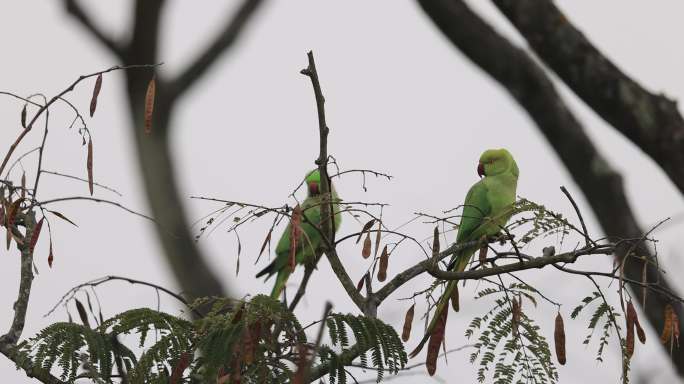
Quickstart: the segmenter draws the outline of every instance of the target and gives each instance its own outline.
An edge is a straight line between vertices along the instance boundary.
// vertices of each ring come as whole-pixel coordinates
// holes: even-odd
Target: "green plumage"
[[[516,198],[517,181],[519,173],[517,165],[511,154],[505,149],[486,150],[480,157],[478,171],[484,177],[470,188],[465,199],[456,244],[462,244],[478,240],[495,235],[505,226],[511,216]],[[429,339],[439,317],[443,310],[447,310],[449,300],[458,281],[450,281],[437,304],[433,317],[423,338],[415,350],[411,353],[411,357],[417,355]],[[454,254],[449,265],[451,271],[464,271],[470,259],[479,246],[463,248]]]
[[[302,213],[300,237],[296,243],[295,254],[295,260],[297,265],[313,263],[321,256],[321,237],[319,232],[314,226],[321,228],[321,204],[324,198],[320,193],[320,176],[318,171],[314,170],[307,175],[306,180],[308,196],[300,205]],[[276,259],[268,266],[257,274],[256,277],[277,274],[276,281],[271,293],[271,297],[275,298],[279,297],[291,273],[288,263],[291,242],[292,228],[292,223],[290,222],[281,236],[276,247]],[[339,212],[339,204],[333,203],[334,212],[334,228],[337,232],[341,222],[341,216]],[[331,194],[333,202],[339,202],[339,199],[331,183]]]

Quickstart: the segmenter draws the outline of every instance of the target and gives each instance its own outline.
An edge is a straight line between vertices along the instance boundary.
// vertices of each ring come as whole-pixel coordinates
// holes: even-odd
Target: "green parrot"
[[[301,230],[300,237],[295,245],[295,260],[297,264],[314,263],[322,255],[321,244],[321,236],[319,232],[313,225],[321,227],[321,204],[323,200],[320,191],[320,175],[318,170],[313,170],[307,174],[305,179],[308,193],[306,198],[302,203],[300,207],[303,216],[300,221]],[[267,275],[267,279],[277,273],[276,281],[270,296],[277,299],[283,290],[291,272],[288,261],[290,252],[292,229],[292,222],[290,222],[281,236],[276,247],[276,258],[265,268],[258,273],[256,277]],[[332,184],[330,185],[334,214],[334,230],[338,231],[341,221],[339,205],[339,199]]]
[[[470,188],[466,196],[457,236],[456,245],[479,240],[499,233],[501,228],[506,225],[511,216],[516,198],[516,191],[519,172],[517,165],[511,154],[505,149],[490,149],[482,153],[477,169],[478,175],[482,178]],[[410,356],[415,357],[421,350],[430,337],[442,313],[446,308],[457,284],[455,280],[448,283],[444,293],[438,301],[433,317],[422,340]],[[455,252],[449,265],[449,270],[459,272],[464,271],[471,257],[481,246],[475,245]]]

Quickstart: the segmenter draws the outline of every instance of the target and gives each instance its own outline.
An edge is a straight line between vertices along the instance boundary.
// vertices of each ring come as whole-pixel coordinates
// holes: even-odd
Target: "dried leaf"
[[[77,310],[82,323],[87,327],[90,328],[90,326],[88,318],[87,313],[84,306],[83,305],[78,299],[74,298]]]
[[[90,107],[90,117],[92,118],[95,112],[97,104],[97,99],[101,89],[102,83],[102,74],[98,74],[93,90],[93,93],[91,98]]]
[[[660,339],[663,344],[667,343],[672,338],[673,324],[673,318],[672,314],[674,313],[672,306],[669,304],[667,304],[664,309],[664,324],[662,333]]]
[[[144,122],[144,131],[146,134],[150,134],[152,129],[152,119],[154,110],[154,106],[156,90],[156,81],[154,75],[150,81],[149,81],[146,93],[145,99]]]
[[[457,313],[460,309],[460,307],[459,290],[457,282],[453,282],[453,289],[451,293],[450,299],[452,308]]]
[[[89,190],[91,197],[93,194],[93,150],[92,139],[93,138],[89,137],[87,149],[87,168],[88,182]]]
[[[363,227],[361,231],[357,237],[356,244],[358,244],[362,237],[372,226],[375,222],[375,219],[372,219],[366,223]]]
[[[54,257],[53,253],[53,249],[52,242],[50,242],[49,253],[48,259],[47,259],[49,267],[51,268],[53,263]]]
[[[444,338],[446,321],[449,310],[442,310],[431,334],[428,346],[426,362],[427,369],[430,376],[434,375],[436,371],[436,364],[440,347]]]
[[[35,226],[33,230],[29,244],[29,249],[31,254],[33,253],[35,246],[37,243],[42,227],[44,219],[44,217],[42,217]]]
[[[302,213],[301,208],[298,204],[293,210],[291,219],[290,248],[288,260],[288,264],[292,273],[294,271],[296,264],[296,250],[301,232],[301,217]]]
[[[182,382],[183,373],[188,367],[190,363],[190,353],[184,351],[180,356],[179,360],[176,363],[173,369],[173,371],[169,381],[170,384],[178,384]]]
[[[559,311],[555,320],[554,340],[555,342],[555,348],[558,361],[561,365],[565,365],[566,361],[565,333],[563,319]]]
[[[389,255],[387,249],[387,245],[385,245],[382,251],[379,262],[379,267],[377,276],[378,280],[378,281],[383,282],[385,281],[387,277],[388,259]]]
[[[21,111],[21,124],[22,128],[26,129],[27,127],[26,123],[27,121],[27,104],[24,104],[24,105]]]
[[[403,342],[407,342],[409,340],[412,327],[412,323],[414,318],[415,306],[415,302],[409,309],[406,313],[404,322],[403,327],[402,336],[402,340]]]
[[[634,348],[635,334],[634,330],[635,320],[637,316],[636,312],[632,303],[630,299],[627,305],[626,316],[626,330],[625,353],[628,358],[632,357],[634,352]]]
[[[432,256],[434,257],[432,258],[437,257],[440,251],[440,247],[439,232],[438,227],[435,227],[433,237]]]
[[[363,244],[362,253],[363,258],[367,258],[370,256],[371,252],[371,241],[370,234],[367,234]]]
[[[78,227],[78,225],[74,222],[65,216],[61,213],[57,211],[47,210],[49,212],[53,214],[59,218],[66,221],[75,226]]]

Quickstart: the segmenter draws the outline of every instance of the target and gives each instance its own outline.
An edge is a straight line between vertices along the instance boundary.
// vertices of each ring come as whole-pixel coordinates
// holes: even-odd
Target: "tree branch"
[[[234,44],[240,36],[246,25],[263,2],[262,0],[244,0],[243,2],[222,31],[216,36],[214,40],[196,60],[177,77],[169,86],[170,97],[175,98],[184,93],[198,79],[205,74],[210,67],[216,62],[218,58]]]
[[[680,191],[684,194],[684,120],[677,107],[677,103],[661,94],[657,95],[649,92],[638,83],[626,75],[594,46],[567,18],[552,1],[522,0],[492,0],[496,6],[520,32],[535,52],[587,105],[652,158],[665,172]]]
[[[525,52],[508,41],[459,0],[419,0],[420,5],[450,41],[478,66],[501,84],[529,114],[563,162],[589,201],[603,229],[608,236],[616,238],[640,238],[643,232],[639,227],[626,197],[621,177],[600,154],[584,131],[584,129],[559,96],[553,84],[540,66]],[[625,275],[632,280],[641,281],[644,268],[647,281],[658,282],[665,290],[674,291],[665,276],[661,274],[648,247],[642,243],[635,250],[636,254],[644,256],[646,263],[633,257],[625,265]],[[651,326],[659,332],[664,322],[664,307],[670,303],[670,299],[659,295],[653,295],[648,310],[644,309]],[[684,374],[684,349],[675,349],[672,354],[672,361],[680,375]],[[615,252],[620,261],[627,255],[628,247],[622,246]],[[682,320],[682,305],[673,302],[673,308]],[[638,298],[642,296],[640,286],[629,283]]]
[[[90,34],[92,34],[95,39],[111,51],[119,59],[123,58],[125,49],[121,42],[113,40],[97,27],[76,0],[65,0],[64,2],[67,12],[80,22]]]

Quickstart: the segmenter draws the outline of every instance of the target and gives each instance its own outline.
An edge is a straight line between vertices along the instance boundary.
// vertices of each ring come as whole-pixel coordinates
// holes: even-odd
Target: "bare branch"
[[[224,52],[228,51],[235,42],[240,36],[246,25],[263,1],[261,0],[244,0],[243,2],[222,31],[216,36],[214,40],[196,60],[175,79],[169,84],[170,96],[172,99],[177,97],[184,93],[198,79],[205,74],[208,70]]]
[[[94,23],[81,7],[77,0],[65,0],[64,2],[67,12],[82,24],[90,34],[91,33],[96,39],[98,41],[107,48],[120,59],[124,56],[124,48],[122,43],[114,40],[108,36],[97,26]]]

